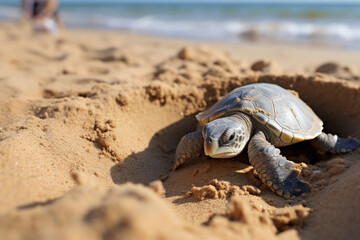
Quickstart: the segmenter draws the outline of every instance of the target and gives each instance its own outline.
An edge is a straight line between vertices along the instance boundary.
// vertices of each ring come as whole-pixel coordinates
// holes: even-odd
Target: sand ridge
[[[360,122],[360,111],[357,107],[360,100],[357,66],[350,66],[352,75],[343,76],[337,73],[315,73],[315,66],[309,71],[306,66],[297,74],[287,73],[287,67],[267,59],[249,62],[243,59],[252,57],[232,54],[224,48],[182,41],[139,36],[131,34],[69,30],[58,36],[33,35],[22,26],[14,24],[1,24],[0,40],[7,47],[1,47],[0,104],[1,113],[0,120],[0,235],[12,239],[76,239],[80,238],[99,239],[156,239],[160,238],[175,239],[209,238],[214,239],[264,239],[299,238],[304,239],[323,238],[344,239],[359,235],[354,212],[360,212],[359,170],[358,151],[344,155],[318,155],[305,143],[282,150],[286,156],[299,162],[303,177],[315,187],[308,195],[287,201],[268,190],[254,174],[245,153],[235,159],[210,159],[202,156],[187,163],[175,172],[171,171],[176,147],[182,136],[196,128],[195,114],[210,106],[235,87],[254,82],[274,83],[298,93],[301,98],[308,103],[325,123],[325,130],[346,137],[360,138],[360,130],[354,127]],[[206,189],[211,194],[198,198],[187,195],[193,188]],[[235,192],[245,194],[229,194]]]

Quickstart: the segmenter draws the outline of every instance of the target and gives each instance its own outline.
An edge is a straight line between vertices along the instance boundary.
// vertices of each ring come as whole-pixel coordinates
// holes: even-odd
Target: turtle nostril
[[[211,142],[212,144],[212,138],[208,137],[207,136],[206,142],[210,144]]]

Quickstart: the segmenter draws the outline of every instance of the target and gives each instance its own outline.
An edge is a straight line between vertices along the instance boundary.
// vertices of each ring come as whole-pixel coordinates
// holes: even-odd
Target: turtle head
[[[250,135],[249,126],[244,119],[236,117],[226,117],[224,118],[217,119],[206,124],[203,128],[202,133],[204,140],[204,150],[206,155],[215,158],[230,158],[235,156],[241,153],[249,139]]]

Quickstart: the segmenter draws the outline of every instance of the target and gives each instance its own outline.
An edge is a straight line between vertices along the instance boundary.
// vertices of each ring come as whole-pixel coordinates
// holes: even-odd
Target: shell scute
[[[274,99],[273,102],[275,106],[276,110],[275,111],[275,116],[274,118],[279,125],[288,130],[295,132],[299,132],[302,130],[295,116],[290,111],[289,113],[289,108],[287,104],[283,99],[284,98],[280,98],[278,99]]]
[[[283,99],[289,107],[294,116],[297,120],[303,132],[304,131],[311,131],[312,127],[313,127],[312,122],[315,121],[314,114],[310,114],[313,112],[308,111],[308,106],[298,99],[293,99],[288,97],[284,97]]]
[[[274,105],[272,101],[272,100],[265,96],[261,95],[259,96],[257,96],[253,103],[255,106],[256,110],[257,110],[260,112],[273,118],[275,116]]]
[[[290,131],[284,128],[283,127],[282,132],[280,138],[284,143],[291,143],[294,137],[293,132]]]
[[[263,125],[267,125],[265,124],[267,123],[269,119],[266,115],[259,112],[252,115],[258,122],[259,122]]]
[[[279,90],[283,89],[276,85],[269,86],[268,84],[262,84],[255,87],[264,95],[270,98],[271,99],[273,99],[281,97],[281,94]]]
[[[266,123],[266,127],[273,132],[276,136],[280,137],[281,133],[282,133],[282,129],[277,123],[277,122],[271,119],[268,119],[270,120]]]

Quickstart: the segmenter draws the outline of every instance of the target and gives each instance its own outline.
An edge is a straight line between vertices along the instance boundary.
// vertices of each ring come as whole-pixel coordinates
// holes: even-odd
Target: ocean
[[[247,41],[273,41],[295,43],[316,43],[333,45],[345,48],[360,48],[360,4],[295,4],[279,3],[275,4],[227,3],[214,3],[210,4],[200,3],[88,3],[66,3],[61,3],[60,12],[64,22],[68,27],[97,28],[127,31],[171,37],[176,37],[200,40],[228,42]],[[13,20],[19,16],[18,6],[14,4],[1,4],[0,9],[0,20]]]

